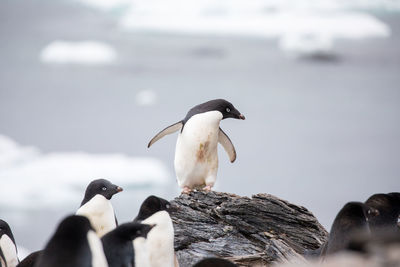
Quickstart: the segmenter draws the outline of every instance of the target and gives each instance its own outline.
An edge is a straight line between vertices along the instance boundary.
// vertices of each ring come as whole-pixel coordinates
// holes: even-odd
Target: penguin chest
[[[3,262],[3,258],[2,260],[0,256],[0,261],[1,261],[3,265],[2,266],[14,267],[18,264],[18,260],[17,253],[15,245],[11,239],[5,234],[3,234],[0,239],[0,248],[3,253],[6,263],[5,265]]]
[[[112,230],[116,228],[116,224],[114,211],[110,201],[101,195],[96,195],[89,201],[79,208],[76,214],[79,215],[86,216],[90,221],[98,236],[101,237],[105,234]]]
[[[87,234],[87,238],[90,250],[92,255],[91,260],[92,258],[92,267],[108,267],[107,259],[106,259],[103,248],[102,244],[99,238],[96,234],[95,232],[90,230]]]
[[[148,249],[147,245],[147,241],[146,239],[142,237],[137,237],[139,238],[134,239],[133,243],[134,251],[134,258],[135,266],[138,267],[150,267],[150,258]]]
[[[174,267],[174,232],[173,228],[172,221],[167,211],[160,211],[151,216],[141,223],[148,224],[157,224],[148,234],[146,243],[148,251],[150,266],[153,267]]]
[[[182,132],[179,134],[176,146],[175,161],[175,169],[177,174],[178,182],[181,182],[185,186],[201,185],[205,183],[205,179],[209,176],[216,175],[218,164],[218,155],[217,150],[218,142],[219,124],[223,114],[217,111],[212,111],[195,115],[187,121]],[[190,182],[187,181],[189,178]]]

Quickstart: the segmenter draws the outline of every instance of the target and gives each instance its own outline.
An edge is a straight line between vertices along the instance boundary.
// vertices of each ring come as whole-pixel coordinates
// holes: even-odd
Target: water
[[[358,40],[335,39],[332,53],[296,59],[279,48],[279,40],[259,37],[191,35],[162,32],[126,32],[119,28],[119,15],[82,7],[78,3],[40,0],[32,2],[4,0],[0,5],[0,56],[0,133],[14,139],[23,146],[33,145],[45,153],[55,152],[120,153],[133,157],[153,157],[163,161],[169,172],[169,183],[161,187],[133,188],[115,196],[113,202],[120,223],[132,219],[136,214],[141,201],[150,193],[171,199],[179,194],[174,180],[173,158],[176,136],[166,137],[147,150],[146,144],[159,130],[183,118],[190,107],[207,100],[222,97],[232,102],[246,117],[246,121],[224,120],[221,126],[234,143],[238,154],[236,162],[231,164],[221,148],[219,173],[216,190],[248,195],[265,192],[304,206],[311,210],[325,227],[329,228],[338,210],[348,201],[365,201],[372,193],[399,191],[400,152],[400,74],[400,18],[397,13],[383,13],[376,16],[390,28],[390,37]],[[17,209],[5,206],[0,207],[0,216],[10,223],[19,244],[31,250],[41,249],[62,216],[75,211],[80,202],[80,198],[55,208]],[[97,40],[111,45],[118,53],[116,61],[106,65],[56,65],[41,63],[39,56],[42,49],[53,40]],[[144,91],[151,92],[157,96],[149,105],[139,105],[136,96]],[[7,179],[2,179],[2,187],[8,184]],[[19,190],[17,185],[9,190]]]

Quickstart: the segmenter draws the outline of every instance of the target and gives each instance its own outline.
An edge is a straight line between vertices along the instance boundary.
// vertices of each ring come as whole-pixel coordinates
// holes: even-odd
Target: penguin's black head
[[[184,123],[193,116],[197,114],[206,112],[211,111],[218,111],[222,113],[223,117],[222,119],[231,118],[239,119],[244,120],[245,116],[240,113],[231,103],[223,99],[214,99],[216,100],[211,100],[204,103],[198,105],[194,107],[189,111],[187,115],[183,121]]]
[[[211,257],[212,258],[206,258],[196,263],[193,267],[208,267],[212,266],[223,267],[237,267],[237,265],[229,261],[224,259]]]
[[[375,194],[370,197],[365,203],[369,206],[378,210],[379,212],[379,216],[374,217],[370,222],[374,228],[378,229],[384,227],[397,227],[397,222],[399,217],[400,211],[400,193],[391,193],[387,194]]]
[[[120,192],[124,190],[120,187],[111,183],[111,182],[105,179],[98,179],[93,181],[88,185],[86,189],[85,196],[81,204],[81,206],[83,205],[95,196],[99,194],[100,195],[104,196],[106,199],[110,200],[114,194],[115,194]]]
[[[11,230],[11,229],[6,221],[0,219],[0,239],[4,234],[7,235],[14,243],[15,245],[15,242],[12,231]]]
[[[138,216],[136,217],[134,221],[141,221],[146,219],[151,216],[157,212],[161,211],[165,211],[169,212],[171,208],[171,204],[167,200],[151,195],[143,202],[140,208]]]
[[[58,226],[56,231],[55,236],[74,236],[78,235],[82,236],[87,234],[86,233],[90,230],[94,231],[91,225],[89,220],[86,217],[77,215],[70,215],[61,221],[61,222]]]
[[[368,221],[379,214],[378,210],[367,205],[361,202],[349,202],[340,210],[335,219],[332,226],[331,232],[338,230],[343,232],[346,231],[356,231],[365,229],[369,232]]]
[[[157,226],[154,224],[151,225],[147,224],[143,224],[136,222],[131,222],[129,223],[125,223],[120,225],[115,229],[109,233],[107,235],[111,235],[115,234],[119,236],[119,238],[127,240],[134,240],[135,238],[142,237],[147,238],[147,235],[154,226]],[[105,239],[108,239],[107,238],[105,235]]]

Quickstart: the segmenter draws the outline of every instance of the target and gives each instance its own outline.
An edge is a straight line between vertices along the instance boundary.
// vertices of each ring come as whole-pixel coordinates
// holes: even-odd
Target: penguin
[[[110,200],[114,194],[115,194],[120,192],[124,190],[118,186],[113,184],[105,179],[98,179],[93,181],[87,186],[84,198],[81,203],[81,207],[77,210],[76,215],[80,215],[88,217],[98,236],[101,237],[108,232],[112,230],[117,226],[117,222],[113,207]]]
[[[375,194],[368,198],[365,204],[378,210],[379,211],[379,215],[372,218],[369,222],[370,227],[373,234],[379,234],[382,232],[391,231],[400,233],[400,230],[398,226],[398,221],[400,213],[400,193],[394,193],[384,194]]]
[[[166,135],[174,133],[180,129],[176,145],[174,164],[178,185],[183,189],[182,193],[190,193],[191,190],[199,187],[206,191],[210,191],[216,181],[218,166],[218,159],[217,146],[219,142],[222,145],[227,153],[232,163],[236,160],[236,150],[229,137],[220,127],[221,120],[228,118],[232,118],[244,120],[245,116],[240,113],[231,103],[223,99],[216,99],[198,105],[189,110],[189,111],[184,119],[167,127],[154,136],[148,144],[148,148],[157,141]]]
[[[354,238],[361,236],[370,236],[370,230],[368,222],[372,217],[379,215],[379,213],[376,209],[372,208],[361,202],[349,202],[340,210],[335,219],[332,225],[327,244],[323,250],[323,254],[329,255],[346,249],[350,246],[349,245]]]
[[[104,253],[102,244],[91,225],[89,220],[83,216],[72,215],[65,218],[58,226],[54,234],[50,239],[34,265],[36,267],[72,267],[108,267],[107,261]]]
[[[103,236],[101,239],[107,260],[110,267],[119,267],[136,266],[143,267],[135,262],[136,254],[133,247],[133,241],[137,238],[141,237],[145,239],[148,233],[154,226],[145,224],[130,222],[132,223],[126,223],[119,226],[113,230]]]
[[[0,219],[0,266],[3,267],[16,267],[19,262],[19,260],[17,254],[17,249],[14,237],[10,227],[6,221]]]
[[[152,195],[145,199],[140,208],[137,216],[132,222],[139,222],[145,224],[155,224],[155,227],[148,233],[145,245],[145,249],[143,247],[139,248],[137,243],[134,242],[135,250],[145,250],[147,249],[149,260],[149,267],[171,267],[178,266],[174,250],[174,230],[172,221],[168,211],[171,209],[171,204],[166,200]]]
[[[41,250],[33,252],[24,258],[17,266],[18,267],[34,267],[35,264],[40,255],[41,255],[42,251],[43,250]]]
[[[212,258],[206,258],[196,263],[193,267],[236,267],[238,266],[230,261],[224,259],[211,257]]]

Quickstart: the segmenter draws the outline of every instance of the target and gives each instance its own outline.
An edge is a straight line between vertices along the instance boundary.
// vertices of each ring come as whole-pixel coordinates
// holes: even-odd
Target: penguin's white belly
[[[198,114],[189,119],[186,123],[182,132],[179,134],[176,146],[175,159],[174,165],[179,186],[184,187],[186,186],[190,188],[207,185],[214,185],[216,178],[218,167],[218,155],[217,151],[218,143],[219,124],[222,118],[222,114],[216,110],[204,113]]]
[[[107,259],[106,258],[101,241],[94,231],[90,230],[89,230],[87,234],[87,237],[92,256],[92,267],[108,267]]]
[[[160,211],[151,216],[141,223],[148,224],[157,224],[148,234],[146,240],[148,252],[150,265],[152,267],[174,267],[174,233],[172,221],[167,211]]]
[[[110,201],[101,195],[96,195],[96,196],[79,208],[76,214],[79,215],[86,216],[90,221],[98,236],[101,237],[110,231],[116,228],[115,216],[113,208]]]
[[[15,245],[11,239],[5,234],[3,234],[0,240],[0,246],[6,261],[8,267],[14,267],[18,264],[18,260],[17,253]]]
[[[133,243],[134,251],[134,255],[135,267],[150,267],[150,259],[149,252],[147,246],[147,241],[146,239],[142,237],[137,237],[139,238],[134,239]]]

